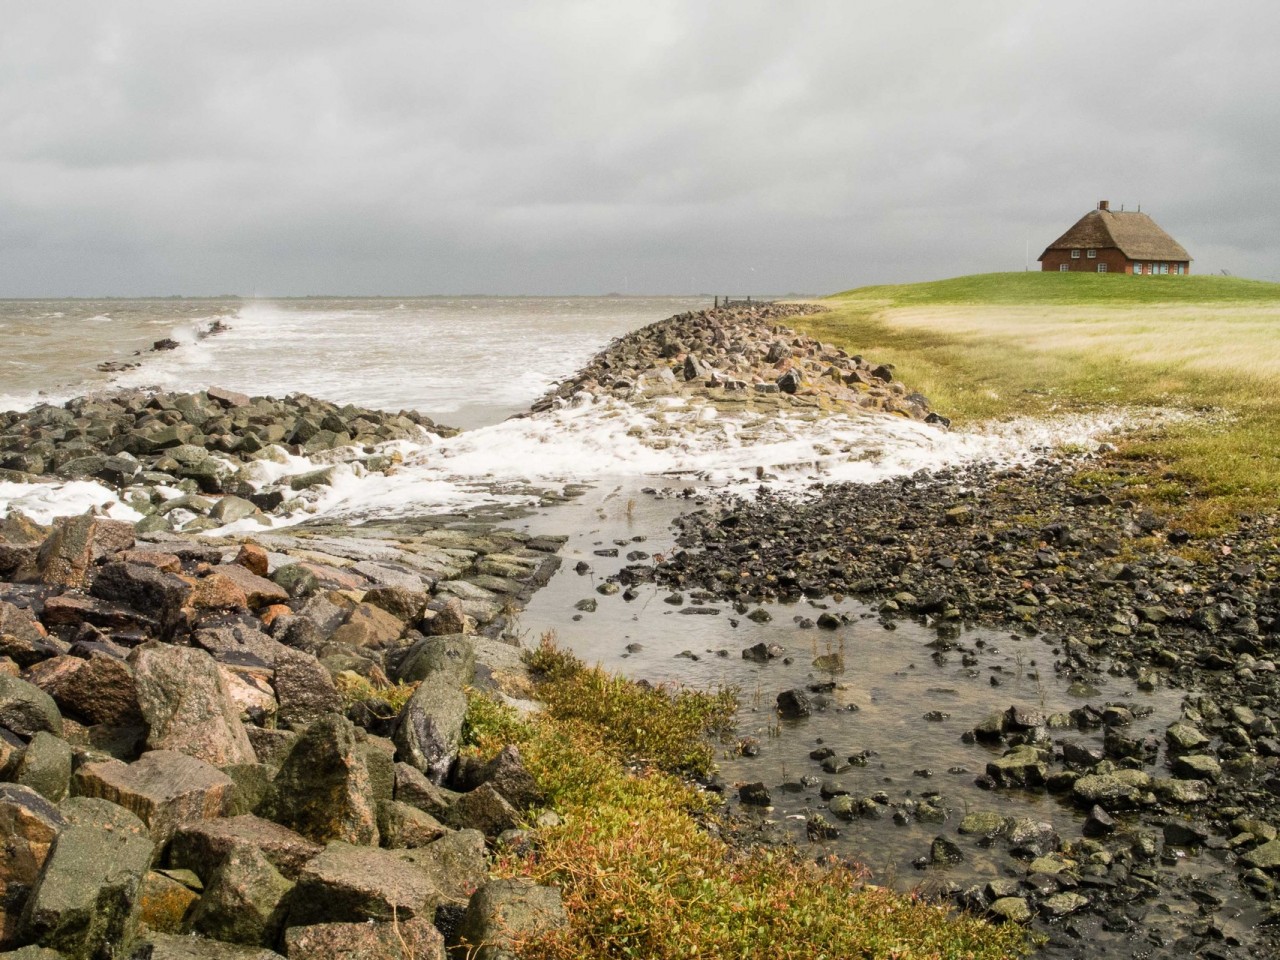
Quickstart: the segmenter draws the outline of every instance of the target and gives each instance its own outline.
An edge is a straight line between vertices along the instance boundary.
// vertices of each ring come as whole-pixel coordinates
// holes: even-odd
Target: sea
[[[878,416],[737,420],[677,407],[640,412],[617,398],[598,397],[534,416],[519,416],[550,387],[574,373],[615,338],[676,313],[712,307],[711,297],[469,297],[404,298],[0,300],[0,410],[19,410],[119,387],[185,391],[214,386],[278,398],[298,391],[321,399],[393,411],[413,409],[462,432],[456,437],[401,451],[406,465],[392,476],[343,472],[323,497],[286,523],[328,515],[359,518],[536,499],[538,491],[580,483],[633,485],[681,479],[697,483],[789,485],[799,490],[813,482],[866,481],[977,458],[1022,460],[1059,443],[1083,444],[1118,425],[1114,416],[1007,422],[973,431],[946,431],[912,421]],[[97,506],[125,519],[130,512],[100,485],[75,482],[32,487],[0,483],[0,513],[12,502],[39,521]],[[163,339],[178,343],[173,350],[152,349]]]

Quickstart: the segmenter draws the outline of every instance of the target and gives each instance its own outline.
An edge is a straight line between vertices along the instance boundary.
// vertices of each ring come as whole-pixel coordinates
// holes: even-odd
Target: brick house
[[[1049,246],[1039,257],[1043,271],[1121,273],[1139,275],[1166,274],[1189,275],[1191,259],[1186,250],[1144,213],[1110,210],[1108,201],[1104,200]]]

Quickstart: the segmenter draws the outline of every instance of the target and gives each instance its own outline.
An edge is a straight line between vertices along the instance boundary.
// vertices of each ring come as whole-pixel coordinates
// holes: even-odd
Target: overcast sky
[[[0,1],[0,296],[262,294],[831,292],[860,285],[1021,268],[1101,198],[1148,212],[1196,258],[1192,270],[1280,280],[1280,8],[1274,0],[1054,3],[1032,0],[765,2],[581,2],[165,0],[150,3]]]

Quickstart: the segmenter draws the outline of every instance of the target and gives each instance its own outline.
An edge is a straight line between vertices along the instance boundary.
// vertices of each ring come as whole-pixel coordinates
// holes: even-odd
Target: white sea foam
[[[57,517],[82,514],[92,509],[99,514],[114,519],[134,521],[141,519],[142,515],[131,508],[120,503],[117,493],[95,482],[85,481],[27,484],[0,481],[0,516],[7,515],[10,510],[17,510],[38,523],[47,524]]]
[[[726,486],[748,484],[798,492],[815,483],[870,482],[929,469],[984,460],[1014,463],[1063,445],[1085,446],[1130,424],[1132,417],[1119,413],[1005,422],[977,431],[947,431],[917,421],[875,414],[821,417],[786,413],[742,417],[717,414],[714,408],[671,401],[639,408],[617,398],[587,399],[530,417],[516,418],[444,439],[387,444],[380,450],[401,460],[386,473],[366,471],[359,463],[333,463],[334,455],[307,458],[285,455],[253,463],[248,477],[261,488],[332,463],[332,482],[304,492],[305,507],[274,523],[289,524],[320,517],[356,519],[471,510],[487,505],[533,504],[549,491],[560,492],[569,484],[608,482]],[[9,502],[43,517],[81,512],[114,499],[114,495],[98,484],[41,484],[37,495],[14,483],[0,488],[0,510]],[[246,519],[222,532],[261,530],[256,521]]]
[[[331,485],[317,489],[306,510],[289,520],[320,516],[359,518],[537,502],[542,491],[562,491],[566,484],[603,482],[729,484],[760,484],[798,492],[816,482],[865,482],[979,460],[1014,462],[1033,458],[1059,445],[1088,445],[1130,423],[1122,414],[1006,422],[978,432],[949,432],[915,421],[873,414],[814,418],[789,415],[742,418],[717,416],[708,408],[688,408],[677,404],[643,410],[609,397],[482,428],[417,449],[406,449],[403,464],[387,474],[365,472],[357,466],[338,467]],[[292,473],[315,466],[306,461],[279,468]]]

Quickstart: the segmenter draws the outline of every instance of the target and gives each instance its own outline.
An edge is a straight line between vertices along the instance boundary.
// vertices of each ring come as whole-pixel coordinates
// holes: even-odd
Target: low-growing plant
[[[381,717],[388,718],[398,715],[419,685],[417,682],[406,683],[402,682],[377,684],[365,677],[350,671],[342,671],[335,676],[335,685],[343,700],[344,707],[348,707],[356,703],[363,703]]]
[[[642,685],[609,674],[599,667],[589,668],[571,653],[556,646],[551,636],[546,636],[529,658],[529,665],[539,679],[538,695],[550,713],[557,718],[589,723],[599,729],[602,741],[633,757],[667,772],[703,776],[714,768],[714,748],[707,738],[728,733],[737,707],[736,693],[726,689],[714,693],[661,686]]]
[[[659,690],[611,677],[546,641],[530,656],[547,709],[523,719],[501,702],[473,693],[467,719],[468,737],[485,753],[517,741],[527,766],[561,816],[561,825],[540,830],[533,853],[503,855],[494,866],[497,873],[561,887],[569,922],[567,928],[518,943],[516,955],[534,960],[725,958],[762,957],[803,960],[858,958],[1007,958],[1025,954],[1030,942],[1017,926],[992,927],[979,919],[867,884],[858,866],[838,863],[820,866],[785,851],[751,851],[734,848],[705,824],[720,800],[681,777],[708,734],[726,723],[733,710],[728,696]]]

